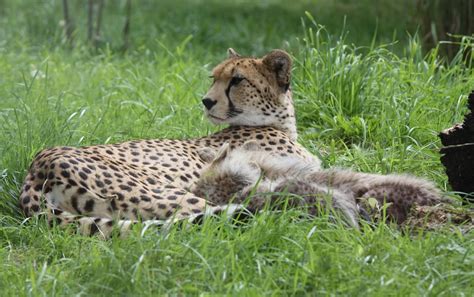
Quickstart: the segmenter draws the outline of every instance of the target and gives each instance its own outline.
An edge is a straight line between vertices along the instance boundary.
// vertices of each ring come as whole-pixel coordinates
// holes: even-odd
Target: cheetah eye
[[[243,76],[236,76],[232,77],[232,78],[230,82],[230,85],[234,86],[239,84],[241,81],[245,79]]]

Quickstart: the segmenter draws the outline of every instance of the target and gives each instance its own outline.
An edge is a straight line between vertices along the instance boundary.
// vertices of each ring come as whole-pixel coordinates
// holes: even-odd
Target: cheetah
[[[353,226],[357,227],[357,215],[366,209],[373,210],[373,215],[380,217],[383,205],[389,206],[385,209],[387,218],[401,224],[406,220],[411,210],[417,206],[431,206],[447,201],[441,196],[440,192],[432,183],[412,176],[391,174],[385,175],[362,173],[341,169],[321,169],[319,161],[313,162],[291,156],[285,157],[261,150],[260,146],[251,140],[238,148],[231,151],[226,144],[218,151],[208,148],[201,149],[200,156],[207,160],[213,159],[206,167],[192,189],[196,195],[205,196],[211,201],[219,205],[224,205],[230,202],[242,203],[250,196],[248,206],[252,209],[262,209],[266,204],[275,205],[281,197],[272,193],[285,192],[300,195],[300,199],[290,196],[287,202],[289,206],[306,205],[311,215],[317,211],[316,205],[325,201],[314,197],[323,195],[330,196],[333,208],[342,212],[347,220]],[[369,206],[368,202],[371,197],[375,199],[376,205]]]
[[[189,189],[200,177],[207,161],[199,156],[198,150],[204,148],[217,149],[227,142],[232,150],[248,141],[254,141],[265,151],[284,157],[288,156],[319,162],[317,158],[297,143],[296,121],[290,85],[292,60],[284,50],[274,50],[260,58],[244,57],[229,49],[227,58],[212,70],[213,81],[209,90],[202,100],[205,115],[212,123],[228,125],[228,127],[211,135],[193,139],[156,139],[134,140],[116,144],[75,147],[62,146],[45,149],[37,154],[28,170],[19,198],[20,207],[27,217],[46,213],[51,224],[66,225],[73,221],[78,222],[82,234],[100,234],[107,237],[117,225],[125,231],[137,221],[156,223],[166,220],[199,216],[215,206],[203,196],[193,194]]]
[[[307,160],[290,156],[280,156],[263,151],[258,144],[253,141],[248,141],[241,147],[231,150],[226,143],[217,153],[209,148],[201,149],[200,156],[204,159],[208,160],[212,159],[202,172],[200,179],[194,184],[191,190],[194,194],[205,197],[211,202],[218,205],[226,205],[230,203],[244,204],[253,213],[260,211],[268,207],[272,208],[287,207],[305,207],[309,214],[314,216],[321,212],[329,201],[332,208],[342,213],[345,220],[353,227],[358,228],[358,208],[352,193],[328,187],[309,180],[303,177],[311,174],[315,174],[321,171],[321,166],[319,160],[315,161]]]

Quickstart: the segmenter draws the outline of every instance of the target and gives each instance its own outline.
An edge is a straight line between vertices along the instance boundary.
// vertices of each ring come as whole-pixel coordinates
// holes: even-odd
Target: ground
[[[449,64],[432,54],[423,52],[415,35],[416,26],[406,11],[412,11],[387,0],[375,8],[370,1],[318,1],[317,6],[305,1],[294,1],[289,9],[284,1],[267,1],[256,4],[252,1],[223,2],[219,1],[164,1],[158,8],[155,1],[144,1],[146,6],[135,10],[132,25],[132,48],[127,54],[120,53],[120,33],[123,16],[120,5],[110,8],[104,20],[104,40],[111,43],[94,52],[82,43],[86,33],[84,9],[77,8],[76,24],[79,30],[73,51],[61,44],[60,1],[35,2],[6,0],[0,2],[0,198],[0,287],[5,295],[26,295],[119,294],[123,295],[198,294],[203,292],[212,295],[238,293],[242,295],[328,293],[359,295],[467,295],[474,290],[474,235],[451,226],[435,230],[408,232],[385,224],[355,232],[322,218],[314,220],[303,219],[294,211],[259,216],[248,225],[236,229],[218,218],[200,227],[184,231],[172,229],[166,236],[149,231],[142,236],[139,229],[128,238],[107,241],[74,235],[36,220],[24,222],[17,206],[18,193],[29,163],[39,150],[56,145],[83,145],[118,142],[137,138],[182,138],[195,137],[221,129],[210,124],[203,118],[200,100],[212,81],[208,77],[213,65],[222,60],[228,47],[233,47],[239,52],[258,56],[274,48],[284,48],[295,57],[293,88],[301,143],[324,160],[324,166],[342,166],[366,172],[407,172],[433,180],[441,189],[449,191],[445,174],[439,161],[437,133],[463,118],[467,96],[474,84],[472,61],[455,60]],[[381,13],[376,37],[372,43],[376,25],[373,14]],[[395,30],[398,42],[391,46]],[[472,41],[467,40],[467,48],[472,47]],[[344,30],[344,13],[348,17]]]

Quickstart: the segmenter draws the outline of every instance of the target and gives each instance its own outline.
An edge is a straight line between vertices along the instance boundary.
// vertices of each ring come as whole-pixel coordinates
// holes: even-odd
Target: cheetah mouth
[[[211,119],[211,121],[221,122],[225,122],[228,118],[223,118],[217,117],[208,113],[207,116],[207,117]]]

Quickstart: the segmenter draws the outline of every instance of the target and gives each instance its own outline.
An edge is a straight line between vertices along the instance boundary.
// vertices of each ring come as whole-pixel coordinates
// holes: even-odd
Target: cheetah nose
[[[202,101],[202,102],[206,108],[207,109],[209,110],[218,102],[209,98],[204,98]]]

